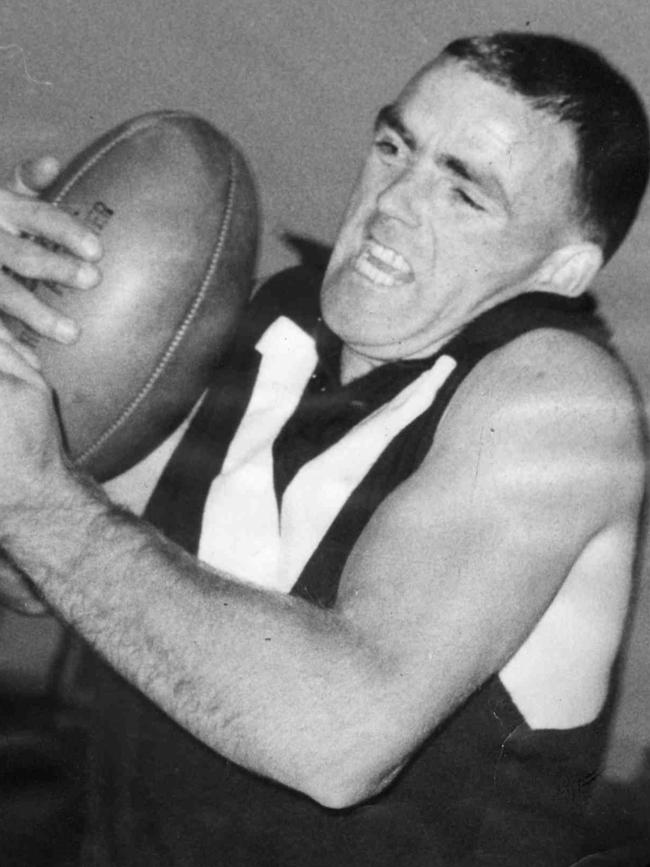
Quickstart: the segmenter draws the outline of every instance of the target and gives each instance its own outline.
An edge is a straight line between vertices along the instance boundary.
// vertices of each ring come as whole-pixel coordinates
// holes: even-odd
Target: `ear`
[[[585,242],[570,244],[557,249],[548,256],[537,273],[536,288],[570,297],[576,297],[586,290],[604,263],[601,248],[593,242]]]

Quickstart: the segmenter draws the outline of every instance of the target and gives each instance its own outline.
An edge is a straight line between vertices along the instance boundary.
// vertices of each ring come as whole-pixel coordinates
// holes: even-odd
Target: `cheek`
[[[342,261],[352,252],[362,230],[365,220],[362,207],[364,198],[355,191],[347,206],[340,225],[331,258],[331,263],[337,263]]]
[[[503,231],[486,232],[484,227],[480,232],[467,231],[438,234],[437,253],[431,264],[437,292],[433,300],[441,304],[448,303],[451,297],[456,299],[452,303],[462,303],[462,298],[473,299],[484,294],[489,295],[495,289],[520,280],[527,274],[531,261],[531,255],[513,235],[504,235]]]
[[[382,181],[375,167],[367,164],[360,173],[350,196],[344,217],[343,224],[351,223],[356,225],[365,220],[373,213],[377,206],[377,199],[382,186]]]
[[[527,272],[538,265],[546,255],[551,239],[547,235],[547,228],[542,222],[534,221],[528,224],[516,226],[477,238],[473,246],[475,260],[480,263],[491,273],[512,274],[516,275],[523,271]]]
[[[503,251],[504,261],[509,261],[514,269],[525,270],[529,273],[538,268],[551,252],[556,248],[557,234],[556,227],[552,226],[547,222],[540,220],[535,220],[523,227],[509,239],[507,248]]]

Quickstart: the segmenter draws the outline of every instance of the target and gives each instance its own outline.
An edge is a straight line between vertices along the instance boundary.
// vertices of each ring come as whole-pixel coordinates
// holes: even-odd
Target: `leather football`
[[[73,159],[41,197],[73,214],[96,232],[103,244],[102,280],[95,289],[80,291],[50,283],[31,281],[36,295],[76,321],[82,330],[77,343],[62,346],[19,325],[16,333],[39,355],[45,377],[54,388],[66,448],[73,462],[102,482],[129,469],[157,446],[186,415],[208,385],[212,369],[227,348],[251,292],[258,233],[255,187],[244,159],[232,142],[203,119],[181,111],[161,111],[134,118],[105,134]]]

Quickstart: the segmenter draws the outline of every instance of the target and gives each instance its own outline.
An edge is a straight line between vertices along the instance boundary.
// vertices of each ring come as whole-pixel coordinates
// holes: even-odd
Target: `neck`
[[[484,299],[469,310],[463,310],[452,317],[448,316],[441,320],[435,334],[431,334],[429,340],[423,348],[403,355],[398,355],[399,344],[383,348],[388,350],[388,357],[372,355],[372,349],[358,348],[343,341],[340,358],[340,382],[344,385],[389,362],[406,361],[413,361],[430,357],[440,351],[445,345],[470,324],[493,309],[498,308],[509,302],[535,292],[561,297],[566,301],[574,300],[563,293],[532,287],[524,292],[520,287],[508,292],[502,292]],[[397,350],[395,356],[390,355],[391,349]]]
[[[407,355],[384,358],[375,356],[359,350],[343,342],[340,358],[340,380],[342,385],[346,385],[375,369],[388,363],[412,361],[427,358],[435,354],[455,336],[461,329],[460,328],[448,332],[438,340],[428,344],[425,350]]]
[[[346,385],[385,363],[385,361],[368,357],[360,353],[353,349],[347,344],[343,344],[341,351],[340,362],[340,380],[342,385]]]

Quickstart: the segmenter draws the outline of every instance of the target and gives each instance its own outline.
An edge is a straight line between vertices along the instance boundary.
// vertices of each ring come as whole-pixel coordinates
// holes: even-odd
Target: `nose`
[[[377,209],[380,215],[396,219],[408,226],[415,228],[420,224],[421,206],[421,201],[423,194],[423,181],[411,167],[402,169],[377,195]]]

